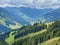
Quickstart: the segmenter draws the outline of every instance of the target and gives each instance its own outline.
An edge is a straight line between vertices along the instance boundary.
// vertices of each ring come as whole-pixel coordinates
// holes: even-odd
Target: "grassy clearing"
[[[15,32],[11,32],[8,38],[5,39],[5,43],[6,41],[9,45],[14,42],[14,36],[16,36],[12,34]]]
[[[56,37],[56,38],[51,39],[43,43],[39,44],[40,45],[60,45],[60,37]]]
[[[7,27],[7,28],[16,29],[20,28],[21,26],[19,23],[12,20],[8,18],[5,19],[5,18],[0,17],[0,24],[1,24]],[[8,20],[15,23],[15,25],[9,24],[9,26],[5,24],[7,23],[4,21]]]

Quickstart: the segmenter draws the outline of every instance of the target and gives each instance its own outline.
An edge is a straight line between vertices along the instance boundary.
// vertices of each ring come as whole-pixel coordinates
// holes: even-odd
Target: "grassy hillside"
[[[56,37],[60,37],[60,21],[57,21],[55,22],[50,25],[49,26],[49,27],[44,30],[42,30],[39,32],[40,31],[33,33],[29,34],[25,36],[19,38],[15,40],[15,42],[11,45],[37,45],[44,42]],[[37,30],[38,30],[38,29],[37,28]],[[52,42],[53,44],[53,41]],[[42,43],[42,45],[43,45],[43,44]]]
[[[12,20],[8,18],[4,18],[0,16],[0,24],[8,28],[13,29],[17,29],[21,27],[22,25],[17,22]]]
[[[47,41],[37,45],[60,45],[60,37],[56,37],[54,38],[53,38]]]
[[[60,45],[59,41],[60,43],[60,21],[54,21],[56,22],[46,23],[35,23],[34,25],[30,25],[24,26],[18,29],[13,30],[6,34],[5,37],[3,35],[3,41],[6,43],[4,44],[13,45],[48,45],[46,44],[51,45]],[[1,35],[0,40],[2,37]]]

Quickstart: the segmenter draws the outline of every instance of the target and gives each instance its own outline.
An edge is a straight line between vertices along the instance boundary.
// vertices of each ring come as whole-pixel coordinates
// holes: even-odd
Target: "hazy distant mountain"
[[[38,9],[34,8],[30,8],[26,7],[28,8],[22,7],[21,6],[20,11],[30,17],[35,19],[39,17],[39,16],[43,16],[41,15],[43,14],[52,10],[54,10],[50,8]]]
[[[51,21],[60,20],[60,8],[53,10],[42,15],[41,18],[42,16],[45,20],[46,21],[50,22]]]
[[[43,9],[38,9],[26,7],[19,7],[21,8],[13,7],[9,7],[1,8],[0,6],[0,24],[2,24],[2,25],[7,27],[8,28],[12,29],[20,28],[22,24],[23,25],[33,24],[39,20],[40,21],[48,21],[46,22],[51,21],[52,21],[60,19],[60,15],[59,11],[60,13],[60,8],[58,9],[48,9],[50,8],[46,9],[47,8]],[[57,15],[58,15],[58,16],[57,17]],[[16,27],[17,28],[15,28],[15,27]]]

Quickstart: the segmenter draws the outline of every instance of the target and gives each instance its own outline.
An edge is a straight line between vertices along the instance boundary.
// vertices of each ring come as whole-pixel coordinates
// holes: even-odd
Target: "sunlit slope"
[[[27,43],[29,43],[29,39],[30,41],[33,42],[36,36],[40,35],[40,34],[43,34],[43,33],[47,32],[47,29],[44,29],[38,32],[35,32],[35,33],[28,34],[26,36],[21,37],[16,40],[16,42],[23,41],[23,45],[26,45]],[[10,45],[14,45],[13,42],[12,43],[10,43]],[[15,45],[19,45],[19,43],[18,43],[17,44],[15,43]],[[24,41],[25,39],[26,41]],[[28,42],[25,42],[28,41]],[[21,42],[20,43],[21,43]],[[32,43],[31,44],[32,44]],[[29,45],[30,45],[30,44]]]
[[[21,27],[22,25],[17,22],[12,20],[8,18],[4,18],[0,16],[0,33],[5,32],[7,32],[13,29],[17,29]]]
[[[23,39],[25,39],[29,37],[30,38],[34,38],[32,37],[39,35],[37,34],[41,34],[47,31],[45,28],[44,30],[34,33],[29,34],[25,36],[18,38],[16,41]],[[17,34],[11,35],[15,32],[11,32],[9,35],[9,37],[5,39],[5,43],[6,42],[10,45],[14,42],[14,36]],[[17,33],[17,32],[16,31],[16,33]]]
[[[56,41],[59,45],[59,41],[56,40],[58,40],[58,36],[60,38],[60,21],[56,21],[53,23],[47,23],[48,24],[46,25],[46,23],[36,23],[34,25],[30,25],[24,26],[18,29],[10,30],[12,31],[8,33],[2,37],[1,36],[0,39],[1,41],[3,37],[3,40],[9,45],[41,45],[39,44],[44,45],[45,44],[46,45],[46,41],[48,44],[52,43],[54,45],[54,40],[56,39],[55,45],[56,43]],[[47,27],[47,25],[50,25],[48,27],[47,29]],[[5,36],[5,37],[4,38],[4,36]],[[59,40],[60,40],[60,39],[59,39]]]
[[[12,43],[12,45],[38,45],[38,44],[41,44],[44,45],[45,43],[44,42],[46,42],[47,41],[47,43],[51,45],[50,43],[53,43],[52,45],[54,45],[54,42],[53,41],[56,40],[55,44],[57,42],[58,44],[60,44],[59,41],[57,41],[59,39],[55,37],[60,37],[60,21],[56,21],[49,26],[50,27],[43,30],[40,30],[41,31],[35,32],[35,33],[28,34],[15,40],[14,43]],[[52,40],[52,42],[51,41]],[[37,30],[38,30],[38,29]],[[51,39],[51,40],[50,39]],[[43,43],[44,43],[44,44]],[[57,45],[57,44],[56,45]]]
[[[11,31],[9,35],[11,35],[5,39],[5,42],[7,42],[8,44],[11,44],[10,41],[13,43],[15,40],[13,41],[13,39],[16,39],[19,40],[19,39],[26,39],[26,38],[30,37],[30,38],[47,31],[44,26],[46,25],[43,26],[44,28],[42,28],[42,26],[43,24],[39,24],[38,22],[37,25],[36,24],[34,24],[35,26],[24,26],[24,27],[21,27],[21,29],[12,30],[12,32]],[[31,28],[30,31],[29,28]],[[39,29],[39,30],[36,30],[36,29]],[[40,29],[41,27],[42,29]],[[26,32],[28,32],[27,34]],[[24,28],[22,29],[22,28]],[[13,37],[11,38],[11,37]],[[10,39],[12,39],[10,40]],[[32,28],[31,27],[32,27]],[[30,32],[31,31],[31,32]],[[41,32],[40,31],[41,31]],[[20,37],[20,38],[19,38]],[[13,42],[12,41],[13,41]]]
[[[47,41],[37,45],[60,45],[60,37],[56,37],[54,38],[53,38],[49,40],[47,40]]]
[[[13,32],[10,32],[9,37],[5,39],[5,42],[7,42],[9,45],[14,42],[14,36],[16,35],[14,33],[17,33],[13,31]],[[14,35],[13,34],[14,34]]]
[[[29,38],[27,37],[31,38],[38,35],[43,33],[47,31],[47,29],[44,29],[44,30],[34,33],[29,34],[18,39],[16,40],[27,38]]]

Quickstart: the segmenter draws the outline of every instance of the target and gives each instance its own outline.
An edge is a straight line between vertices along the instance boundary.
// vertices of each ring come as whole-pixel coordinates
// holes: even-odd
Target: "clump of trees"
[[[17,35],[15,35],[15,39],[25,36],[28,34],[34,33],[42,30],[42,29],[46,29],[47,27],[47,25],[39,23],[35,23],[32,27],[31,25],[24,26],[19,29],[17,29],[18,31],[17,30]]]

